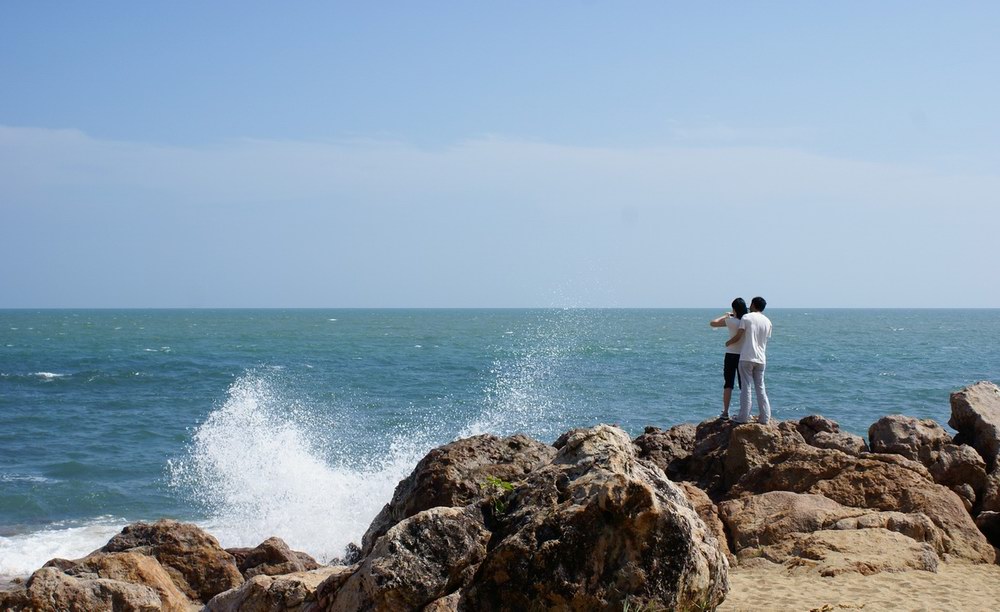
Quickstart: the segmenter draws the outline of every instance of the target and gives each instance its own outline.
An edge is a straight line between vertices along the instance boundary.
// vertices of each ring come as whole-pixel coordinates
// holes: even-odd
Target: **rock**
[[[996,555],[992,548],[975,526],[958,496],[946,488],[933,482],[928,471],[920,464],[893,454],[867,454],[860,457],[853,457],[838,451],[801,445],[773,456],[770,462],[749,470],[730,492],[731,497],[775,491],[787,491],[822,495],[843,505],[858,508],[900,512],[904,514],[923,513],[941,530],[941,552],[954,555],[975,562],[992,563]]]
[[[319,564],[310,556],[305,553],[292,551],[282,539],[272,536],[253,549],[226,549],[233,556],[239,570],[246,580],[261,573],[270,576],[300,572],[304,572],[319,568]]]
[[[458,591],[447,596],[434,601],[429,604],[422,609],[422,612],[458,612],[461,595],[461,591]]]
[[[978,498],[981,500],[980,511],[996,511],[1000,512],[1000,466],[997,466],[992,472],[988,474],[981,494]]]
[[[349,575],[356,569],[343,566],[336,566],[275,576],[259,574],[251,578],[239,587],[216,595],[204,608],[204,612],[306,612],[317,605],[317,592],[319,585],[328,579],[345,574]]]
[[[459,608],[471,610],[526,610],[543,606],[549,609],[596,610],[621,609],[625,602],[674,609],[712,609],[723,600],[728,589],[728,563],[717,542],[677,485],[668,480],[660,468],[637,457],[637,448],[622,429],[603,425],[567,433],[556,442],[559,452],[550,463],[534,471],[514,489],[507,511],[498,517],[491,548],[471,584],[463,590]]]
[[[639,457],[651,461],[658,466],[673,480],[681,480],[681,475],[687,472],[685,462],[691,455],[694,449],[696,434],[696,426],[692,424],[681,424],[665,430],[654,427],[646,427],[644,433],[635,439],[634,444],[639,448]]]
[[[795,533],[780,542],[754,550],[748,548],[740,557],[742,566],[744,556],[755,555],[790,568],[807,568],[824,577],[831,577],[846,573],[857,573],[863,575],[911,570],[937,571],[938,558],[929,544],[921,543],[895,532],[877,528],[858,530],[823,530],[810,533]]]
[[[421,511],[436,507],[463,507],[484,498],[482,486],[490,476],[507,482],[521,479],[534,468],[550,460],[555,454],[555,448],[520,434],[505,439],[487,434],[459,440],[432,450],[419,462],[411,474],[397,485],[392,499],[375,518],[362,539],[362,556],[366,556],[371,550],[376,540],[398,522]]]
[[[1000,547],[1000,512],[992,511],[983,511],[975,519],[977,527],[979,528],[991,544],[996,547]]]
[[[870,450],[874,453],[888,453],[901,455],[909,459],[928,465],[933,462],[940,448],[951,443],[951,436],[935,421],[931,419],[919,420],[915,418],[902,415],[890,415],[880,419],[870,426],[869,431]]]
[[[166,612],[181,612],[189,609],[194,605],[178,588],[162,565],[153,557],[129,552],[121,553],[103,553],[98,552],[90,555],[66,570],[66,574],[80,578],[95,575],[100,578],[115,580],[121,582],[147,586],[153,589],[159,598],[160,608]]]
[[[471,505],[465,508],[438,507],[420,512],[398,523],[376,541],[372,550],[359,567],[332,595],[332,601],[325,596],[320,605],[329,612],[365,610],[417,610],[461,588],[470,581],[479,563],[485,556],[490,533],[484,526],[481,512],[477,506]]]
[[[157,559],[180,590],[190,599],[201,602],[207,602],[217,594],[240,585],[243,579],[232,556],[220,547],[216,539],[194,525],[170,520],[161,520],[154,523],[135,523],[127,526],[102,548],[100,552],[132,552],[148,555]]]
[[[963,484],[953,485],[949,487],[962,500],[963,504],[968,512],[973,513],[973,509],[977,498],[975,491],[969,484],[961,483]]]
[[[798,431],[803,437],[806,443],[819,448],[832,448],[855,456],[868,451],[868,447],[863,438],[856,435],[841,431],[839,425],[835,422],[819,415],[811,415],[801,418],[796,426]]]
[[[725,473],[724,481],[728,487],[737,482],[749,471],[763,465],[768,465],[776,455],[805,444],[804,439],[793,422],[778,422],[776,426],[751,423],[738,426],[732,432],[723,462]]]
[[[139,584],[133,584],[105,578],[79,577],[70,576],[55,567],[43,567],[35,572],[27,582],[24,588],[10,593],[0,593],[0,604],[5,612],[53,612],[57,611],[84,612],[160,612],[161,600],[153,588]]]
[[[985,462],[975,449],[967,445],[945,444],[936,454],[936,459],[927,466],[932,478],[939,484],[952,488],[967,484],[972,492],[971,500],[974,504],[977,495],[982,492],[986,485],[987,475]]]
[[[948,424],[958,432],[955,444],[970,444],[978,451],[985,461],[988,471],[993,471],[997,466],[997,457],[1000,452],[1000,389],[993,382],[982,381],[951,394],[950,398],[952,414]]]
[[[718,508],[712,501],[705,492],[690,482],[679,482],[678,484],[684,492],[695,511],[718,541],[720,548],[730,562],[735,563],[735,557],[730,550],[724,526],[719,516]]]
[[[942,547],[942,533],[927,516],[917,513],[882,512],[844,506],[821,495],[775,491],[726,501],[719,504],[720,517],[731,535],[733,547],[739,557],[741,551],[778,544],[795,534],[805,534],[824,530],[883,529],[900,533],[918,542],[930,544],[934,550]]]

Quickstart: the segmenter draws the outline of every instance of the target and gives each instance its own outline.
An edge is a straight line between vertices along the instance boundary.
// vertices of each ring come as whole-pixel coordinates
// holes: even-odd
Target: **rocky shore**
[[[223,549],[214,538],[192,525],[167,520],[129,525],[100,549],[78,560],[52,559],[23,583],[0,593],[0,610],[279,611],[317,612],[359,610],[711,610],[723,606],[739,572],[784,571],[812,584],[862,577],[873,580],[907,571],[932,576],[955,567],[987,567],[997,562],[1000,529],[1000,388],[983,381],[952,394],[950,426],[958,432],[953,438],[939,423],[900,415],[885,416],[870,427],[867,439],[841,431],[836,423],[817,415],[763,426],[714,420],[662,429],[651,426],[634,440],[614,425],[571,430],[550,445],[519,435],[503,438],[486,435],[459,440],[432,450],[401,483],[358,545],[349,547],[337,564],[323,566],[274,537],[251,549]],[[747,609],[781,609],[773,600],[756,602],[740,595]],[[767,598],[767,587],[749,586],[755,598]]]

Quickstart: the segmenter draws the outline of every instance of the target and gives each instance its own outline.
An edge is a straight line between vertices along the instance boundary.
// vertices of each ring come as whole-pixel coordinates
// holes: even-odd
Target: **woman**
[[[719,418],[729,419],[729,409],[734,383],[738,381],[742,389],[742,384],[739,378],[738,369],[742,344],[742,340],[726,347],[724,368],[723,410]],[[740,319],[749,311],[744,300],[738,297],[731,304],[733,311],[725,314],[709,322],[711,327],[727,327],[730,335],[727,341],[735,336],[739,328]]]

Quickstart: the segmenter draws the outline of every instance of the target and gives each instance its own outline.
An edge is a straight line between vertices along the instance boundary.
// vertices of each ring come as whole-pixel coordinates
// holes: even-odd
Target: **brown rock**
[[[411,474],[397,486],[392,499],[375,518],[362,539],[362,556],[366,556],[371,550],[376,540],[398,522],[421,511],[436,507],[462,507],[484,499],[482,486],[490,476],[507,482],[519,480],[536,467],[550,460],[556,453],[553,447],[519,434],[505,439],[490,435],[482,435],[456,441],[433,450],[420,461]]]
[[[447,596],[434,601],[429,604],[422,609],[422,612],[458,612],[461,595],[461,591],[458,591]]]
[[[161,600],[154,589],[146,585],[134,584],[103,578],[69,576],[55,567],[46,567],[35,571],[23,589],[0,595],[0,603],[4,612],[160,612]]]
[[[642,435],[635,439],[634,443],[639,449],[639,457],[650,461],[659,466],[671,480],[682,480],[681,476],[687,472],[685,462],[691,455],[694,449],[696,434],[696,426],[692,424],[681,424],[665,430],[654,427],[647,427]]]
[[[233,556],[241,573],[246,579],[262,574],[271,576],[299,572],[304,572],[319,568],[319,564],[310,556],[303,552],[292,551],[282,539],[275,537],[267,539],[256,547],[251,549],[226,549]]]
[[[991,382],[982,381],[951,394],[950,398],[952,414],[948,424],[959,432],[955,444],[969,444],[977,450],[985,461],[989,472],[997,468],[997,457],[1000,452],[1000,388]]]
[[[985,511],[976,516],[976,524],[993,546],[1000,547],[1000,512],[992,511]]]
[[[324,599],[320,604],[329,612],[365,610],[417,610],[467,584],[479,563],[485,556],[490,533],[483,524],[481,511],[475,505],[464,508],[439,507],[423,511],[401,521],[376,541],[372,550],[359,567],[332,596],[332,601]]]
[[[933,482],[926,468],[917,463],[892,454],[870,454],[856,458],[834,450],[820,449],[802,445],[772,457],[771,462],[750,470],[730,492],[731,496],[772,491],[788,491],[823,495],[845,506],[900,512],[905,514],[922,513],[929,517],[942,532],[941,551],[975,562],[993,562],[996,553],[975,526],[958,496],[946,488]]]
[[[927,466],[932,478],[938,483],[948,487],[956,487],[962,485],[968,485],[973,492],[972,501],[974,502],[977,494],[983,491],[986,485],[987,475],[985,462],[975,449],[967,445],[946,444],[937,452],[935,460]]]
[[[846,573],[857,573],[864,575],[886,572],[913,570],[937,571],[938,558],[931,547],[895,532],[877,528],[860,530],[823,530],[810,533],[793,533],[780,542],[757,549],[746,549],[739,554],[742,566],[746,557],[759,556],[791,568],[805,568],[815,571],[826,578]]]
[[[951,436],[935,421],[931,419],[920,420],[913,417],[901,415],[890,415],[880,419],[869,428],[870,449],[874,453],[888,453],[901,455],[909,459],[928,465],[935,460],[937,452],[945,445],[951,443]]]
[[[795,422],[778,422],[777,426],[752,423],[740,425],[733,429],[725,455],[724,464],[725,476],[724,481],[728,487],[739,481],[748,471],[771,463],[774,457],[781,453],[805,444],[803,437],[798,431]]]
[[[677,483],[684,492],[690,503],[709,530],[715,537],[722,551],[731,563],[735,563],[735,557],[730,550],[724,526],[720,519],[718,507],[712,501],[705,492],[692,483],[684,481]]]
[[[80,578],[96,575],[98,577],[128,583],[147,586],[155,591],[159,599],[161,609],[167,612],[182,612],[188,610],[194,605],[178,588],[162,565],[153,557],[129,552],[121,553],[104,553],[96,552],[81,560],[64,572],[69,575]]]
[[[648,604],[669,609],[712,608],[720,603],[728,589],[728,563],[717,542],[690,505],[681,489],[666,478],[661,469],[638,458],[636,448],[623,430],[605,425],[567,433],[556,444],[560,451],[550,464],[535,471],[514,490],[508,511],[499,518],[493,542],[471,585],[463,590],[459,608],[473,610],[527,610],[542,605],[549,609],[584,610],[620,609],[626,599],[641,606]]]
[[[204,607],[204,612],[306,612],[317,607],[317,587],[326,580],[345,574],[349,575],[355,568],[336,566],[275,576],[260,574],[251,578],[239,587],[217,595]]]
[[[800,419],[796,426],[806,443],[819,448],[832,448],[856,456],[868,451],[868,447],[863,438],[856,435],[841,431],[839,425],[835,422],[819,415],[810,415]]]
[[[232,556],[220,547],[216,539],[195,526],[171,520],[161,520],[154,523],[136,523],[126,526],[119,535],[115,535],[100,552],[132,552],[154,556],[166,570],[175,584],[191,600],[206,602],[219,593],[238,586],[244,582]]]

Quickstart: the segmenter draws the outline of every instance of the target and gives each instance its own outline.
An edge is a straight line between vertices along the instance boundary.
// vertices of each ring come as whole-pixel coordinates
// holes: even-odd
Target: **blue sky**
[[[995,234],[1000,220],[1000,3],[760,2],[749,3],[597,2],[394,3],[274,2],[67,3],[0,4],[0,307],[292,307],[725,306],[736,295],[764,295],[774,307],[1000,307]]]

